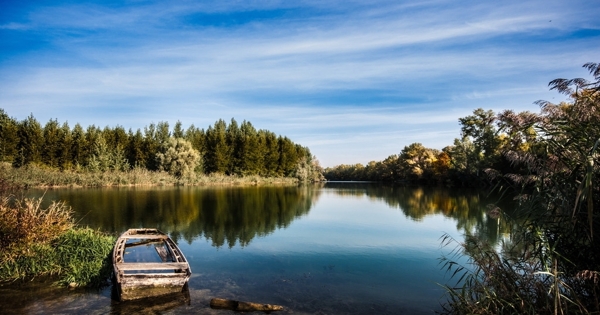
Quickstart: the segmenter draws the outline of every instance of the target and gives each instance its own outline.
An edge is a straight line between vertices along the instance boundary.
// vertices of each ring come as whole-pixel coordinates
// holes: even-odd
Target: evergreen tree
[[[230,152],[226,137],[226,124],[224,120],[220,119],[213,126],[209,126],[206,132],[206,145],[207,149],[204,161],[205,169],[207,173],[226,173],[230,164]]]
[[[257,132],[250,122],[244,121],[240,127],[240,138],[239,145],[241,170],[243,175],[256,175],[260,173],[263,160],[261,153],[262,149],[260,145]]]
[[[135,166],[144,167],[147,160],[146,152],[144,150],[144,136],[139,128],[134,135],[130,128],[128,137],[129,141],[127,148],[127,157],[129,165]]]
[[[196,128],[193,124],[185,131],[184,138],[191,143],[194,149],[195,149],[202,154],[205,152],[205,144],[206,140],[205,137],[205,133],[203,129],[200,129]]]
[[[178,120],[175,125],[173,130],[172,137],[177,138],[184,138],[184,131],[182,127],[182,123]]]
[[[233,117],[226,129],[226,141],[228,149],[229,161],[227,168],[227,173],[232,174],[241,175],[242,171],[243,140],[241,137],[241,133],[237,122]]]
[[[17,148],[18,152],[18,156],[15,160],[15,166],[20,167],[32,163],[42,163],[43,132],[42,127],[32,114],[27,118],[19,123],[18,130],[19,143]]]
[[[84,166],[86,162],[87,158],[86,153],[87,143],[86,136],[85,132],[82,127],[78,122],[74,127],[72,131],[71,154],[71,160],[73,165],[80,166]]]
[[[7,162],[12,163],[16,159],[18,152],[17,147],[19,142],[18,131],[18,124],[16,120],[8,116],[3,109],[0,108],[0,162]]]
[[[56,155],[58,163],[58,167],[62,170],[68,169],[72,168],[73,164],[72,153],[72,133],[70,128],[67,122],[65,122],[58,131],[58,143]]]
[[[263,130],[259,131],[260,138],[264,140],[263,164],[263,168],[264,170],[263,175],[268,176],[281,176],[282,174],[278,173],[279,159],[279,145],[277,137],[275,133]]]
[[[278,174],[281,176],[292,176],[296,165],[296,161],[297,157],[296,148],[293,142],[289,138],[285,137],[279,136],[278,141],[279,151],[279,155]]]
[[[160,146],[167,142],[171,136],[169,129],[169,125],[168,122],[159,122],[156,127],[156,131],[154,140],[158,146]]]
[[[46,124],[43,129],[43,144],[41,152],[42,156],[42,162],[47,165],[51,167],[58,167],[58,162],[57,153],[59,150],[59,125],[57,119],[50,119]]]
[[[90,125],[86,130],[85,137],[85,143],[84,166],[88,166],[87,165],[91,158],[95,155],[96,151],[96,147],[101,139],[104,141],[104,138],[102,137],[102,133],[100,129],[94,125]]]

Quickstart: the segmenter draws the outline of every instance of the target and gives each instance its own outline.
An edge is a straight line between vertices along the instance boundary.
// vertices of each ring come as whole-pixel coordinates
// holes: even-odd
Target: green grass
[[[40,208],[42,198],[37,199],[17,198],[9,196],[0,198],[0,243],[3,249],[0,253],[0,282],[5,282],[30,279],[43,276],[56,276],[58,284],[74,287],[78,286],[99,287],[106,283],[110,276],[111,271],[110,254],[116,237],[87,228],[79,228],[74,226],[70,208],[61,203],[53,203],[47,208]]]

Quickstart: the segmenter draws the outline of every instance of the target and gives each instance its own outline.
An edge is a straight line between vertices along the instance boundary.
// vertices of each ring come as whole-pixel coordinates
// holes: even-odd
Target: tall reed
[[[41,276],[58,276],[58,283],[71,286],[100,286],[106,282],[110,275],[110,253],[116,238],[88,228],[76,228],[73,222],[71,209],[61,202],[54,202],[47,208],[41,207],[42,199],[16,198],[12,196],[5,196],[0,198],[0,245],[3,249],[0,253],[0,282],[34,278]]]

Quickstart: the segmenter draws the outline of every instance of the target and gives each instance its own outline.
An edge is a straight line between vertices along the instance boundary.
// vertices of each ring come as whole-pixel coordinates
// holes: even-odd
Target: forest
[[[234,176],[294,177],[302,181],[322,181],[322,170],[318,162],[308,148],[295,143],[287,137],[262,129],[258,130],[247,120],[239,124],[232,118],[229,124],[220,119],[206,129],[200,129],[192,125],[185,129],[179,121],[171,129],[168,122],[152,123],[141,130],[126,130],[121,126],[100,128],[94,125],[84,128],[78,123],[72,129],[67,122],[61,124],[57,119],[52,119],[42,126],[32,114],[21,122],[11,117],[4,110],[0,108],[0,161],[18,168],[31,166],[51,170],[82,172],[126,172],[133,169],[142,169],[150,171],[164,171],[179,178],[195,174],[218,174]]]

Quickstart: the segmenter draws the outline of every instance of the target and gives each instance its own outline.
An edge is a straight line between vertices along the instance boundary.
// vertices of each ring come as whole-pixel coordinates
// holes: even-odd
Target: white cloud
[[[257,128],[269,129],[309,147],[327,165],[382,159],[414,141],[441,148],[459,134],[457,120],[478,107],[495,109],[534,109],[533,101],[552,97],[545,84],[556,77],[586,76],[579,66],[596,58],[600,45],[596,37],[570,36],[570,32],[583,28],[599,29],[596,9],[578,1],[567,4],[560,1],[457,4],[449,1],[411,2],[380,2],[376,5],[347,1],[339,2],[217,1],[197,3],[159,3],[118,7],[75,5],[37,8],[24,19],[5,22],[0,29],[44,37],[49,44],[26,53],[11,55],[11,62],[0,63],[0,107],[21,120],[32,113],[43,122],[50,118],[100,125],[123,125],[134,129],[163,120],[205,127],[220,118],[251,121]],[[235,14],[245,10],[287,10],[280,16],[224,26],[193,24],[188,19],[199,13]]]

